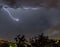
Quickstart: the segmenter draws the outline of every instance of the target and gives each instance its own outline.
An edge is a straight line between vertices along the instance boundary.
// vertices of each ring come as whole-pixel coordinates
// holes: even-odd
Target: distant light
[[[59,40],[58,40],[54,43],[58,44],[59,42]]]
[[[10,47],[12,47],[11,45]]]

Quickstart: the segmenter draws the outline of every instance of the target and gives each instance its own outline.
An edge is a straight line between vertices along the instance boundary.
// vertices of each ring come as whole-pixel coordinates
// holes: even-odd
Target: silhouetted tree
[[[14,38],[17,43],[18,47],[24,47],[24,43],[26,40],[24,35],[19,35],[21,34],[17,35],[17,36],[18,37]]]

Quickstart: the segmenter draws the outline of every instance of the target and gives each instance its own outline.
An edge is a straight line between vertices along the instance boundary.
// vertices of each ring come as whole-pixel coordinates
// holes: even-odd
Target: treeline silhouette
[[[48,36],[44,36],[43,32],[42,34],[35,36],[31,38],[27,41],[27,40],[24,35],[19,35],[21,34],[18,35],[14,38],[16,42],[17,46],[18,47],[60,47],[60,40],[57,40],[49,39]]]

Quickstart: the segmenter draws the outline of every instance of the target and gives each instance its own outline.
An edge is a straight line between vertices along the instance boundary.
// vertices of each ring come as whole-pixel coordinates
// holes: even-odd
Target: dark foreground
[[[28,42],[24,35],[17,35],[14,39],[16,43],[9,42],[5,42],[0,44],[0,47],[60,47],[60,40],[57,40],[49,39],[48,36],[44,36],[43,33],[41,34],[36,36],[29,39],[29,40]]]

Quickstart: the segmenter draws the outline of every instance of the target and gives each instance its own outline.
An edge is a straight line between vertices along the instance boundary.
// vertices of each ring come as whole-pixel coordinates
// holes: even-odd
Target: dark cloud
[[[42,7],[53,8],[51,7],[56,8],[60,8],[60,0],[0,0],[0,5],[4,6],[5,5],[6,5],[12,8],[17,8],[25,6],[30,7]]]

